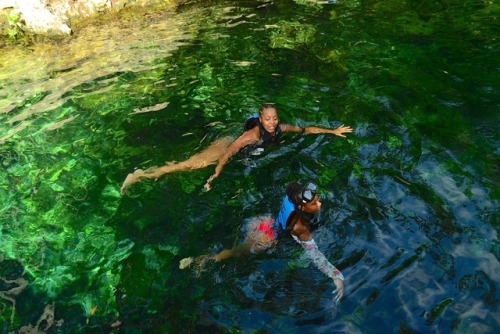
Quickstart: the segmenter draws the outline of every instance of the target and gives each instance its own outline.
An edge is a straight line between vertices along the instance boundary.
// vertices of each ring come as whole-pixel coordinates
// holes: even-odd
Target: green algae
[[[277,29],[271,33],[270,40],[270,46],[273,48],[283,48],[295,50],[299,49],[312,43],[315,41],[316,30],[314,26],[291,21],[282,21],[277,23]]]

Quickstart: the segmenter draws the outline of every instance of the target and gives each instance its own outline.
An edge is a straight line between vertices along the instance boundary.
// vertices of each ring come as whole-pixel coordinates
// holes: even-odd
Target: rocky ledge
[[[169,0],[0,0],[0,14],[6,27],[15,25],[14,29],[21,29],[27,32],[38,34],[54,36],[71,34],[72,30],[70,22],[75,19],[86,18],[90,17],[100,12],[111,10],[120,11],[126,6],[136,5],[141,6],[173,2]]]

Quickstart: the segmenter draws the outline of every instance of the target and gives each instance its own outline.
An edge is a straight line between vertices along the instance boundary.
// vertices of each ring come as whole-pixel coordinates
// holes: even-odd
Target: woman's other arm
[[[256,127],[245,132],[238,138],[234,142],[229,145],[225,152],[219,160],[217,165],[215,169],[215,173],[208,179],[204,187],[208,192],[211,188],[211,182],[220,175],[221,171],[228,162],[232,156],[239,152],[243,148],[258,141],[260,137],[260,133],[258,127]]]

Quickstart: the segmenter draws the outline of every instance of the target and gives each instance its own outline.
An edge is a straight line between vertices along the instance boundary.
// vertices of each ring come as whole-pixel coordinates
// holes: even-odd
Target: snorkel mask
[[[302,199],[302,203],[305,204],[311,202],[315,197],[317,193],[317,185],[311,182],[310,181],[302,191],[301,197]]]

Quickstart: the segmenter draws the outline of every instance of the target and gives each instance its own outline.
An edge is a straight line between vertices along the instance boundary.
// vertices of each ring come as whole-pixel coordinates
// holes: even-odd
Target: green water
[[[174,13],[163,11],[137,15],[126,13],[121,20],[106,21],[106,28],[86,28],[65,43],[50,46],[38,45],[28,50],[0,50],[0,327],[1,333],[20,332],[24,325],[35,333],[339,333],[493,333],[499,330],[500,247],[498,243],[500,62],[498,37],[500,6],[494,2],[471,0],[411,1],[278,1],[193,1]],[[210,265],[202,273],[178,270],[179,259],[233,246],[244,219],[263,213],[276,213],[288,181],[316,181],[323,203],[321,226],[314,236],[321,249],[346,277],[345,297],[337,308],[332,302],[333,284],[315,268],[300,260],[300,251],[289,245],[279,245],[274,253]],[[346,139],[324,136],[284,136],[284,144],[249,162],[239,157],[231,160],[208,194],[202,188],[214,168],[168,175],[155,182],[148,180],[131,186],[123,198],[118,190],[129,171],[186,159],[223,135],[238,135],[246,118],[255,113],[261,102],[276,102],[284,123],[330,127],[348,124],[356,131]],[[161,110],[136,112],[165,103]]]

